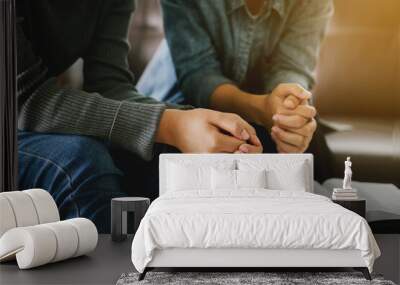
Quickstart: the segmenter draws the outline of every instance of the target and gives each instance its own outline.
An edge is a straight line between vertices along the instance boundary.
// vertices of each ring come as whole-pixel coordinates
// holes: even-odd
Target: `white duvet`
[[[136,269],[141,273],[152,258],[155,249],[175,248],[231,248],[318,249],[359,249],[367,267],[372,271],[374,260],[381,254],[367,222],[357,214],[345,209],[322,196],[304,192],[249,189],[231,192],[219,192],[218,197],[195,191],[174,192],[165,194],[154,201],[142,221],[134,238],[132,246],[132,261]]]

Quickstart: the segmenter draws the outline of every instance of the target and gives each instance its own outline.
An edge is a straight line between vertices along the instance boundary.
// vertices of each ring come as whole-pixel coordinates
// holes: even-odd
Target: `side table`
[[[135,233],[150,204],[150,199],[142,197],[121,197],[119,198],[115,198],[111,200],[111,236],[113,241],[122,241],[126,239],[127,235],[127,222],[128,224],[127,213],[133,211],[134,219],[133,233]]]
[[[345,200],[338,200],[332,199],[333,202],[340,205],[345,208],[356,213],[361,216],[361,217],[366,218],[366,201],[365,199]]]

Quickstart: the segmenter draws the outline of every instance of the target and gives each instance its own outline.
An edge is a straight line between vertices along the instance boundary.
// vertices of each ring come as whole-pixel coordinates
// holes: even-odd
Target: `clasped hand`
[[[310,143],[317,126],[315,118],[316,114],[316,109],[308,104],[308,101],[311,97],[311,93],[300,86],[296,84],[281,84],[269,95],[268,104],[272,116],[271,125],[271,138],[275,141],[278,152],[283,153],[303,153],[308,147]]]

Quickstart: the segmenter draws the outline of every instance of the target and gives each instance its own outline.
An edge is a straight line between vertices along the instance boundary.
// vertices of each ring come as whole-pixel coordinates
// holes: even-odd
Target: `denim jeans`
[[[121,151],[113,150],[104,143],[89,137],[82,136],[55,134],[43,134],[19,131],[18,136],[19,164],[19,189],[41,188],[47,190],[53,197],[58,207],[62,219],[78,217],[84,217],[93,221],[99,232],[106,233],[110,231],[110,200],[114,197],[140,195],[153,199],[157,196],[158,182],[156,159],[152,162],[145,162],[134,155]]]

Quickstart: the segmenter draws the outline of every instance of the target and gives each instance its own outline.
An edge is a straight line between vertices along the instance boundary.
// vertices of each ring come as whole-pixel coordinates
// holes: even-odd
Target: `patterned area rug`
[[[132,285],[136,284],[140,285],[151,284],[164,285],[162,284],[180,285],[189,284],[238,285],[255,284],[278,285],[316,284],[335,285],[356,285],[360,284],[377,285],[396,285],[393,282],[385,280],[379,275],[372,275],[373,281],[366,280],[360,272],[322,272],[318,273],[306,272],[281,272],[277,273],[271,272],[209,272],[148,272],[144,280],[138,282],[138,273],[123,274],[117,282],[117,285]]]

